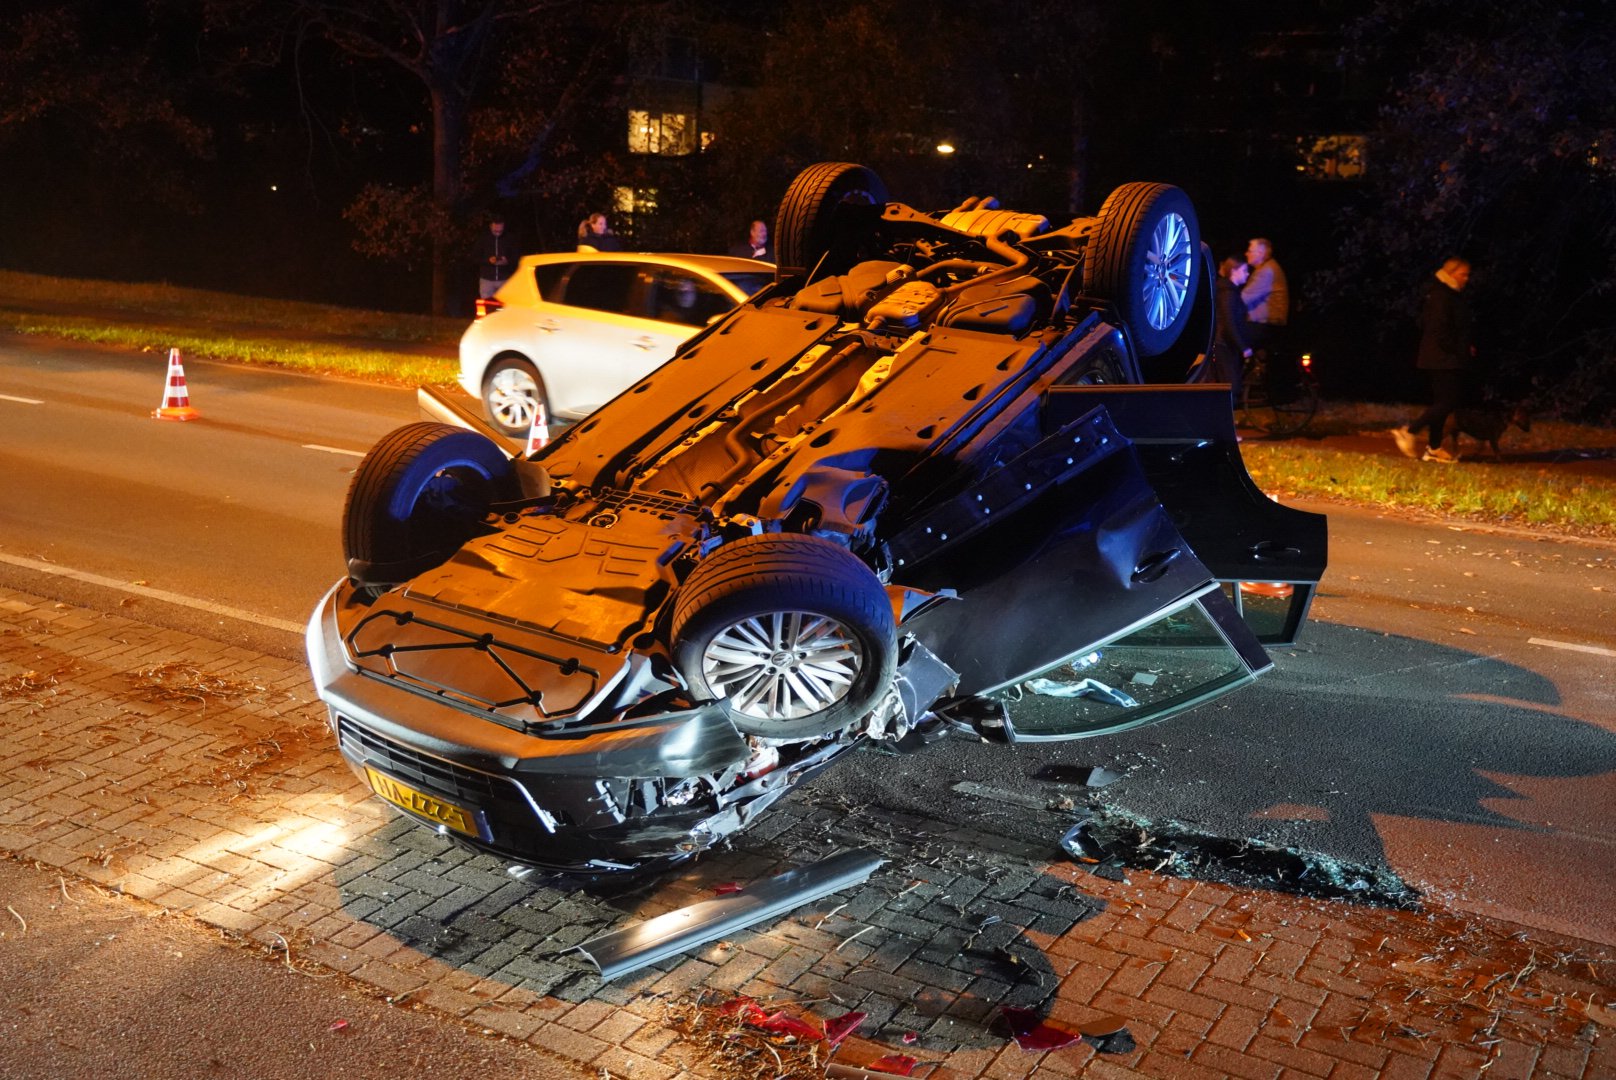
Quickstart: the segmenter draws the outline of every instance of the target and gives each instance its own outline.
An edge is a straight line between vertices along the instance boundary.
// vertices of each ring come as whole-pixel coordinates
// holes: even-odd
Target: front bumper
[[[317,693],[327,705],[340,752],[357,775],[400,811],[469,846],[547,869],[585,873],[622,869],[648,859],[676,857],[698,851],[726,833],[714,819],[725,812],[694,777],[739,769],[751,750],[717,705],[662,710],[643,717],[604,719],[600,723],[540,732],[517,730],[471,711],[447,696],[364,671],[351,661],[345,638],[362,619],[346,581],[327,592],[307,624],[306,645]],[[398,799],[395,787],[377,784],[369,769],[422,798]],[[465,813],[436,814],[435,802]],[[689,797],[680,802],[681,784]]]

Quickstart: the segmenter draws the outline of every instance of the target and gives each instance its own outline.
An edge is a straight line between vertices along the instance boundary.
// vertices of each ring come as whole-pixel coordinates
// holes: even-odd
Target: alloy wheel
[[[784,611],[741,620],[716,635],[702,653],[703,675],[716,693],[730,698],[732,709],[761,720],[792,720],[827,709],[847,696],[864,661],[862,646],[846,626],[836,619],[808,612]]]

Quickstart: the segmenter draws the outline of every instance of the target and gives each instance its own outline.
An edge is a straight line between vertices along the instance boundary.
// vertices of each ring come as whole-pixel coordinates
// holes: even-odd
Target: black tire
[[[671,629],[674,664],[698,698],[730,698],[729,715],[739,731],[756,736],[787,739],[811,738],[844,728],[869,713],[891,685],[896,663],[896,627],[890,602],[873,572],[851,552],[828,540],[799,534],[764,534],[740,539],[719,548],[692,571],[675,598]]]
[[[523,356],[506,356],[494,361],[484,373],[482,398],[485,414],[496,429],[510,437],[524,439],[530,434],[535,407],[542,405],[548,418],[552,419],[544,383],[535,366]]]
[[[351,580],[373,591],[400,582],[443,562],[477,531],[491,503],[521,495],[510,459],[489,439],[473,432],[441,423],[419,422],[400,427],[383,438],[362,459],[348,491],[343,516],[343,543]]]
[[[1191,317],[1201,270],[1199,225],[1192,203],[1182,189],[1159,183],[1129,183],[1110,193],[1099,211],[1099,227],[1090,243],[1084,266],[1084,292],[1113,303],[1141,356],[1152,357],[1168,351],[1177,341]],[[1165,262],[1153,256],[1164,243],[1168,248]]]
[[[794,179],[781,202],[774,234],[780,276],[811,273],[837,244],[837,212],[845,204],[881,208],[889,199],[885,185],[872,170],[856,164],[829,162],[808,166]],[[851,265],[851,258],[822,267],[823,273],[841,273]]]

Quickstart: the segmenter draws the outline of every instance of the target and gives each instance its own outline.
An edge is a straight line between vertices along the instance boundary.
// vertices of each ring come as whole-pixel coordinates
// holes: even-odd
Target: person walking
[[[1475,352],[1473,341],[1473,318],[1468,300],[1462,295],[1472,273],[1469,261],[1455,256],[1446,259],[1428,287],[1421,318],[1421,335],[1415,367],[1426,372],[1431,390],[1431,404],[1413,420],[1391,432],[1400,452],[1410,458],[1417,456],[1416,436],[1421,427],[1428,430],[1427,446],[1421,460],[1446,464],[1457,462],[1460,455],[1443,448],[1444,432],[1449,416],[1465,403],[1467,372]]]
[[[621,239],[618,235],[611,231],[608,219],[604,213],[597,212],[589,215],[579,224],[577,250],[583,252],[619,252],[623,250]]]
[[[761,219],[754,219],[750,224],[746,242],[739,242],[730,246],[727,254],[737,257],[756,259],[769,262],[775,262],[774,249],[769,237],[768,224]]]
[[[1230,385],[1232,406],[1239,409],[1242,399],[1244,362],[1252,356],[1253,350],[1247,312],[1240,295],[1240,287],[1247,282],[1248,266],[1238,258],[1230,256],[1221,262],[1215,283],[1216,330],[1213,349],[1214,377]]]
[[[493,296],[509,277],[520,257],[511,238],[505,235],[506,226],[503,217],[496,215],[491,218],[487,229],[479,239],[476,254],[479,282],[479,298],[487,298]]]

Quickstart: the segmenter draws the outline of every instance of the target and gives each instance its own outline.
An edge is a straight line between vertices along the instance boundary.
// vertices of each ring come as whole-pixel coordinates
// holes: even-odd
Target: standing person
[[[1286,275],[1273,255],[1272,242],[1266,238],[1259,237],[1250,239],[1246,253],[1249,277],[1239,291],[1247,312],[1252,347],[1261,361],[1278,348],[1289,315],[1289,293]]]
[[[578,230],[578,250],[585,252],[618,252],[623,250],[621,238],[610,230],[607,214],[597,212],[591,214],[580,223]]]
[[[769,237],[769,229],[767,223],[760,219],[754,219],[750,224],[746,241],[731,245],[727,253],[732,256],[756,259],[769,262],[776,261],[773,247]]]
[[[1462,295],[1472,272],[1468,260],[1449,256],[1435,275],[1436,280],[1429,285],[1423,308],[1421,337],[1415,366],[1428,374],[1432,399],[1430,406],[1408,424],[1391,431],[1401,453],[1409,457],[1417,456],[1415,435],[1421,427],[1428,428],[1428,444],[1421,460],[1447,464],[1459,461],[1459,455],[1442,448],[1445,426],[1450,415],[1464,403],[1467,367],[1474,354],[1472,313],[1467,299]]]
[[[477,256],[480,298],[490,298],[505,283],[519,259],[519,255],[510,237],[505,236],[505,222],[503,217],[496,215],[491,218],[486,232],[478,239]]]
[[[1232,406],[1239,409],[1242,396],[1244,362],[1252,356],[1253,350],[1247,312],[1240,295],[1240,287],[1247,282],[1249,269],[1240,259],[1232,256],[1221,261],[1215,283],[1216,326],[1213,354],[1215,376],[1230,385]]]

